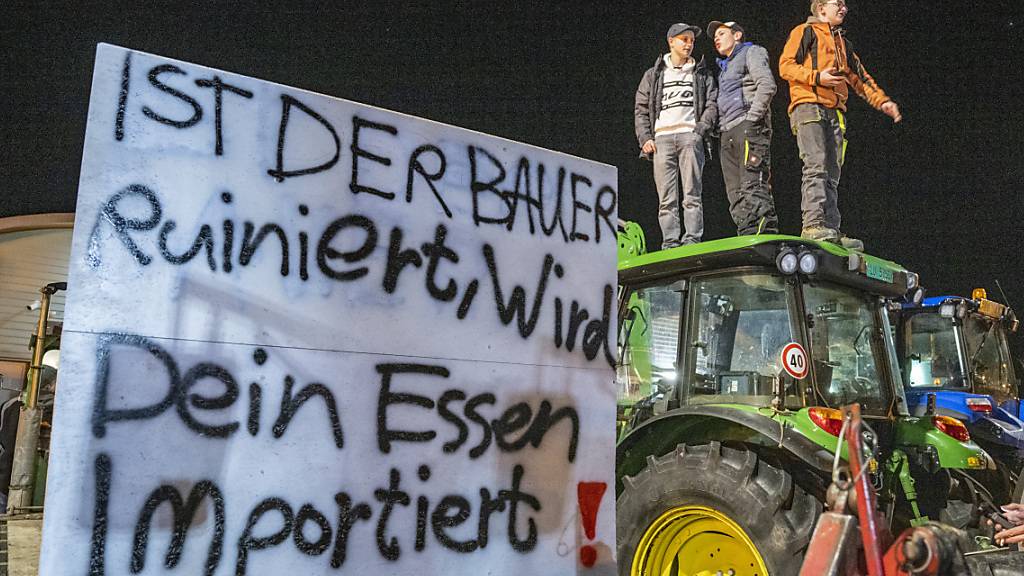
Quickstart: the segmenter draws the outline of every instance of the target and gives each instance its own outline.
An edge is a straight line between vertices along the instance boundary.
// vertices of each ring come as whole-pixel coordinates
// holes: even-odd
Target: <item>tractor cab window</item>
[[[861,404],[866,411],[878,413],[887,411],[891,404],[893,391],[884,382],[879,368],[887,363],[889,347],[885,345],[880,300],[852,289],[820,283],[804,284],[804,297],[811,343],[811,349],[817,389],[827,405],[835,407],[856,402]]]
[[[935,313],[919,313],[911,315],[905,326],[904,334],[906,382],[913,388],[934,388],[963,389],[968,386],[957,332],[954,327],[954,320]]]
[[[678,281],[635,289],[630,294],[622,314],[619,337],[619,360],[616,370],[617,396],[620,425],[638,417],[636,409],[642,412],[641,419],[667,410],[670,400],[674,398],[678,381],[678,349],[681,315],[685,292],[685,281]]]
[[[1005,330],[999,322],[970,313],[964,321],[963,326],[968,354],[968,359],[975,393],[992,395],[998,404],[1015,397],[1016,388]]]
[[[779,389],[782,349],[794,340],[790,318],[786,283],[781,276],[762,273],[747,273],[739,275],[703,279],[694,281],[691,331],[686,343],[690,348],[690,376],[685,396],[686,404],[739,403],[768,406]]]

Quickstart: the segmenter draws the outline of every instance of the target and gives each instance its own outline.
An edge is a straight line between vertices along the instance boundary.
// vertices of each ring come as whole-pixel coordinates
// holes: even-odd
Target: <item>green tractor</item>
[[[617,550],[620,575],[701,574],[767,575],[797,573],[832,479],[843,422],[839,407],[856,402],[878,438],[870,471],[880,504],[900,525],[919,524],[943,510],[949,492],[948,485],[927,489],[947,468],[985,469],[993,465],[987,454],[968,439],[964,426],[953,418],[912,418],[907,410],[887,309],[893,299],[920,298],[917,275],[892,262],[830,244],[781,235],[739,236],[644,255],[642,230],[627,223],[620,229],[619,360],[617,370],[619,437],[617,449]]]

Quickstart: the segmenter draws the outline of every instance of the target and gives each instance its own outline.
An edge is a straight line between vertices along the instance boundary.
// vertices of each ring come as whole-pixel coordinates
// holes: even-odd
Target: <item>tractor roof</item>
[[[931,297],[923,300],[919,306],[908,303],[904,304],[903,308],[910,311],[918,309],[936,309],[945,304],[964,305],[970,311],[995,320],[1002,320],[1009,323],[1011,331],[1016,331],[1018,322],[1013,310],[1007,305],[996,302],[983,297],[974,298],[955,296],[941,296]]]
[[[937,307],[949,300],[953,301],[964,300],[969,300],[968,298],[959,296],[950,295],[948,296],[936,296],[925,298],[920,305],[920,307]]]
[[[834,243],[810,240],[788,235],[751,235],[714,240],[625,258],[619,262],[619,276],[621,281],[642,282],[672,275],[741,266],[776,266],[776,258],[783,247],[798,251],[810,250],[819,256],[820,264],[818,275],[837,282],[856,285],[871,292],[893,297],[903,296],[908,290],[908,275],[914,275],[897,263],[860,252],[850,251]]]

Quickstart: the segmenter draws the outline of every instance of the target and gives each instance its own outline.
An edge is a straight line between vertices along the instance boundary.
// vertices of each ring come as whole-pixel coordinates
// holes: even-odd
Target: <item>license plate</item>
[[[891,283],[893,280],[893,272],[890,270],[880,265],[868,262],[866,268],[866,273],[869,278]]]

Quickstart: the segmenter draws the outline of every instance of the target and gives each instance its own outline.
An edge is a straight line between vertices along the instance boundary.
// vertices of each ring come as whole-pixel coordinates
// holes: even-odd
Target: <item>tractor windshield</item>
[[[790,292],[784,279],[778,275],[762,273],[746,273],[738,275],[714,277],[695,281],[691,311],[692,341],[686,342],[690,346],[689,377],[684,396],[686,404],[735,403],[770,406],[782,374],[782,351],[794,338],[790,314]],[[797,392],[795,385],[787,393],[794,396]],[[792,399],[787,404],[799,404],[799,399]]]
[[[1016,380],[1014,374],[1005,330],[1001,322],[970,313],[963,323],[964,334],[975,393],[991,395],[999,403],[1013,398],[1016,391],[1014,384]]]
[[[866,412],[886,412],[893,403],[893,390],[884,380],[883,367],[892,364],[888,355],[891,350],[884,339],[887,334],[886,326],[883,322],[882,303],[880,299],[849,288],[824,283],[811,282],[804,284],[803,290],[817,391],[827,406],[839,406],[856,402],[861,404]]]
[[[965,371],[966,360],[961,352],[962,348],[959,341],[960,335],[954,325],[954,320],[933,312],[913,313],[904,323],[904,364],[906,381],[911,388],[938,388],[964,390],[969,386]]]

